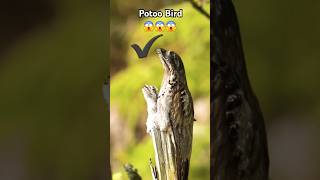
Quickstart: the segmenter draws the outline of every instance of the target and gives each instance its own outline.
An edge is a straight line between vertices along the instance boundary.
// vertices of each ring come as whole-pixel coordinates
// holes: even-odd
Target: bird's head
[[[173,51],[166,50],[162,48],[160,48],[156,50],[156,51],[159,56],[159,57],[164,69],[164,76],[163,80],[175,81],[179,80],[179,82],[184,83],[186,83],[186,78],[184,66],[182,61],[179,55]]]

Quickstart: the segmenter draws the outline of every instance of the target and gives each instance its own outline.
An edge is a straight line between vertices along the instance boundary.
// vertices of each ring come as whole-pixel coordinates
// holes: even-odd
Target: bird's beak
[[[156,48],[156,51],[159,57],[165,71],[169,71],[170,69],[169,65],[167,61],[168,61],[166,57],[168,51],[166,51],[166,50],[162,48],[158,48],[157,50]]]

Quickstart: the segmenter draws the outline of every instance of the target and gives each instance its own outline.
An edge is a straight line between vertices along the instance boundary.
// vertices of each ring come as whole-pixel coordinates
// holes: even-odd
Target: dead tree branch
[[[147,106],[148,117],[147,122],[147,132],[151,135],[153,143],[155,154],[156,167],[151,166],[153,180],[188,180],[189,167],[191,155],[193,131],[193,125],[194,117],[192,97],[188,89],[183,64],[179,55],[174,52],[161,49],[156,49],[164,69],[164,74],[162,84],[158,94],[156,87],[147,85],[142,89]]]
[[[214,0],[211,10],[214,14],[214,18],[211,24],[211,43],[213,47],[211,57],[211,114],[211,139],[212,143],[211,152],[211,171],[215,180],[268,180],[269,164],[266,133],[263,117],[259,105],[258,101],[252,90],[247,73],[238,24],[235,11],[231,0]]]
[[[194,8],[210,20],[210,14],[204,10],[205,9],[194,0],[188,0]]]

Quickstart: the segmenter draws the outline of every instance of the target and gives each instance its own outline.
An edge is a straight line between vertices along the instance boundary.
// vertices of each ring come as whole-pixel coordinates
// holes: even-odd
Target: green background
[[[0,180],[7,180],[71,180],[106,179],[106,172],[108,136],[108,120],[107,107],[102,96],[102,84],[108,69],[107,60],[107,46],[106,39],[107,35],[106,28],[106,2],[81,0],[77,1],[68,0],[50,1],[42,1],[38,0],[22,1],[17,0],[9,1],[1,1],[0,61]]]
[[[194,132],[193,147],[190,166],[190,179],[209,179],[210,175],[210,169],[209,148],[210,140],[209,104],[210,85],[209,81],[210,73],[210,21],[204,16],[194,9],[190,3],[184,2],[170,4],[160,4],[155,8],[152,9],[152,5],[140,5],[139,8],[158,10],[160,6],[163,13],[165,8],[171,8],[175,10],[183,9],[183,18],[138,18],[138,8],[132,10],[132,14],[127,14],[125,23],[116,17],[112,17],[111,22],[111,50],[111,64],[116,64],[122,60],[125,65],[119,65],[119,69],[115,66],[111,66],[111,127],[110,131],[111,137],[111,161],[113,176],[114,179],[127,179],[122,166],[127,163],[132,163],[144,179],[151,179],[151,172],[149,166],[149,158],[154,159],[153,149],[151,138],[146,132],[146,106],[141,89],[144,84],[155,85],[159,89],[163,74],[162,66],[158,57],[155,52],[155,49],[160,47],[177,52],[181,57],[185,67],[188,84],[195,103],[195,112],[197,121],[194,124]],[[176,24],[176,30],[173,32],[161,32],[164,36],[159,38],[153,45],[147,58],[143,59],[138,59],[137,55],[130,45],[136,43],[143,47],[148,40],[160,33],[156,31],[145,32],[143,23],[149,20],[154,23],[159,20],[166,22],[172,19]],[[116,44],[117,37],[125,38],[119,48]],[[112,1],[112,6],[116,6],[122,3],[118,1]],[[209,5],[206,3],[206,9],[209,13]]]

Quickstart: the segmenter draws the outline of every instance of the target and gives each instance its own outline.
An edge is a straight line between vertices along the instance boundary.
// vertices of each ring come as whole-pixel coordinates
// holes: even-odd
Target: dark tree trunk
[[[213,0],[211,12],[213,18],[211,21],[211,43],[212,45],[211,58],[211,138],[212,142],[211,147],[211,177],[215,180],[268,180],[269,162],[265,127],[263,118],[258,101],[252,90],[247,73],[238,24],[234,7],[231,0]]]

